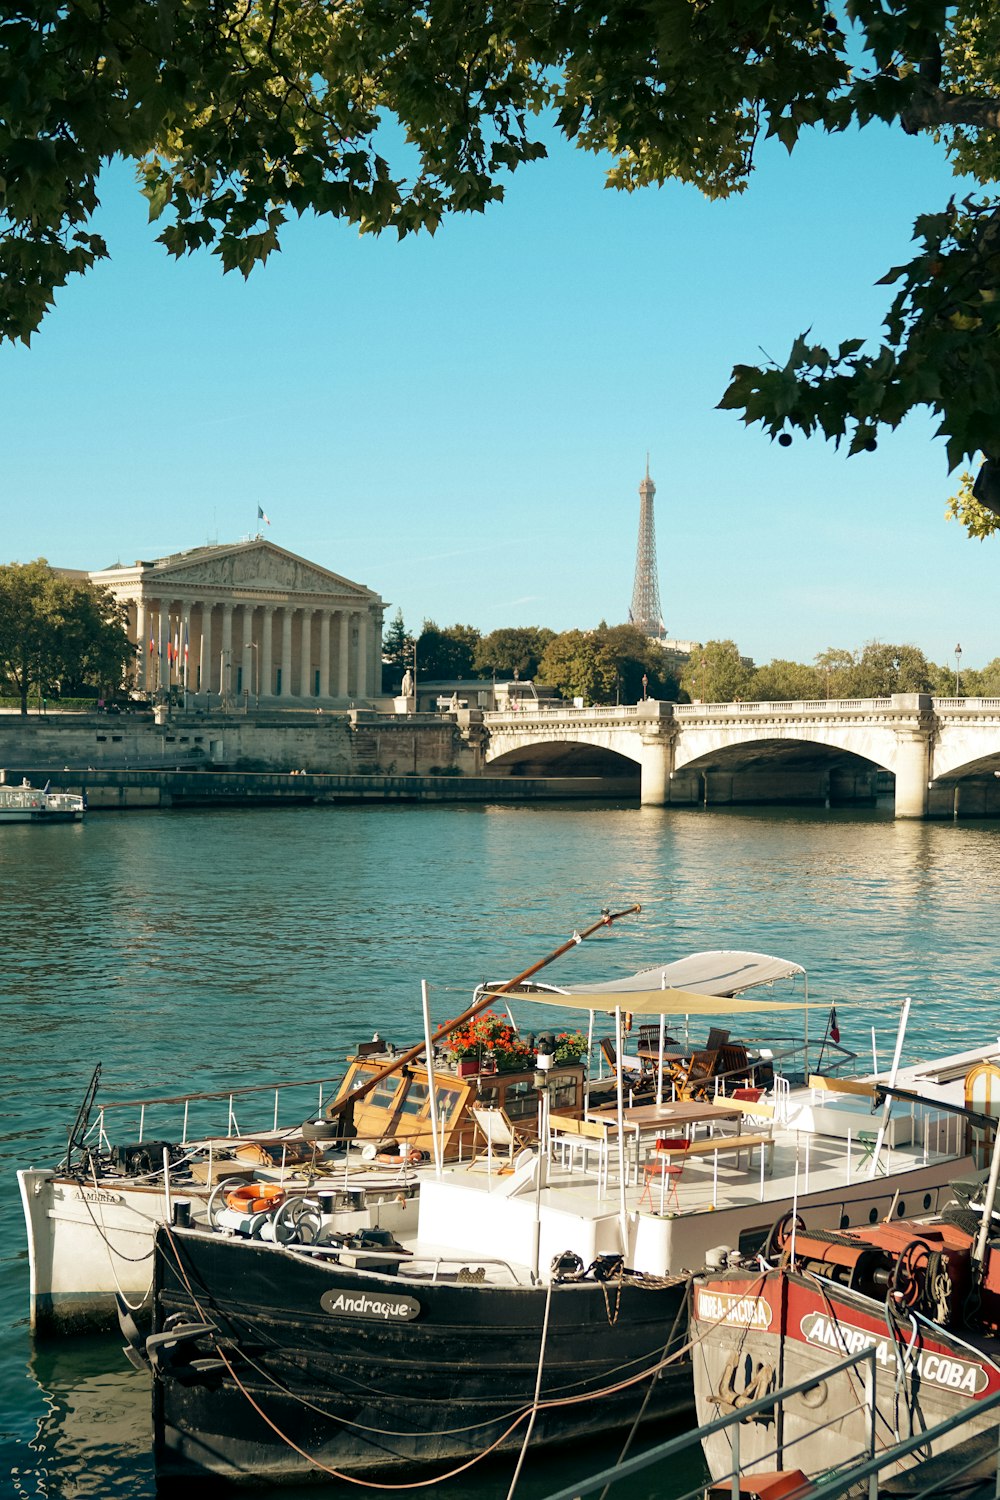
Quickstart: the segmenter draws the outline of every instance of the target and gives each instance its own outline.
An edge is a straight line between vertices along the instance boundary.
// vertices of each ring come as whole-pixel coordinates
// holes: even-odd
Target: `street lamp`
[[[648,697],[648,675],[644,672],[641,680],[643,692],[643,701],[647,701]]]
[[[960,662],[962,651],[960,644],[956,644],[954,651],[956,665],[955,680],[955,697],[959,697],[960,685]]]

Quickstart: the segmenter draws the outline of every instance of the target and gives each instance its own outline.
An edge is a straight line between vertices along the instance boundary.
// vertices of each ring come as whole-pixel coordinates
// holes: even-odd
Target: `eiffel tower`
[[[649,474],[649,463],[647,454],[646,476],[638,488],[641,502],[634,585],[629,620],[649,637],[663,638],[666,633],[661,610],[657,576],[654,517],[655,486]]]

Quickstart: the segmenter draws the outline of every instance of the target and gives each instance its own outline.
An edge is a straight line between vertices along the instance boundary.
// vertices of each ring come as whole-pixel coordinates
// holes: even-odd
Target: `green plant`
[[[558,1065],[576,1064],[588,1053],[588,1041],[586,1033],[578,1030],[573,1032],[562,1032],[557,1035],[555,1040],[554,1061]]]

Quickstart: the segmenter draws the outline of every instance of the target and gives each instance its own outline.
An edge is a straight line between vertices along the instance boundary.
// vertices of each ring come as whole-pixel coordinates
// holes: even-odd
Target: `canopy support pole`
[[[431,1027],[429,1007],[429,994],[427,980],[421,980],[421,991],[425,1045],[425,1052],[429,1094],[429,1110],[436,1176],[440,1177],[442,1173],[442,1142],[438,1133],[436,1090],[434,1067],[434,1051],[431,1038]]]
[[[621,1006],[617,1006],[615,1013],[616,1035],[617,1121],[619,1181],[619,1203],[620,1225],[623,1257],[627,1255],[628,1243],[628,1224],[626,1198],[623,1079],[623,1035]]]

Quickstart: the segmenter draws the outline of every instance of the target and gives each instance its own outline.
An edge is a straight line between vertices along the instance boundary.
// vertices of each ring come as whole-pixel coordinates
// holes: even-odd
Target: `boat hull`
[[[992,1356],[997,1350],[977,1346],[938,1324],[888,1316],[885,1304],[822,1279],[774,1271],[763,1273],[738,1272],[697,1279],[691,1325],[695,1397],[700,1426],[778,1388],[814,1379],[813,1389],[783,1401],[776,1419],[769,1413],[741,1424],[739,1437],[741,1469],[795,1467],[814,1477],[870,1452],[870,1421],[864,1398],[866,1364],[829,1376],[830,1367],[866,1347],[875,1349],[876,1450],[885,1449],[962,1412],[970,1418],[965,1426],[901,1459],[882,1476],[898,1473],[996,1426],[995,1412],[975,1420],[974,1405],[1000,1388],[1000,1371]],[[702,1444],[714,1480],[729,1475],[733,1463],[728,1435],[716,1434]]]
[[[118,1330],[118,1297],[123,1299],[139,1322],[149,1324],[152,1316],[153,1239],[156,1226],[170,1218],[170,1203],[161,1181],[151,1184],[124,1178],[90,1181],[38,1169],[25,1169],[17,1173],[28,1237],[31,1327],[38,1336]],[[356,1213],[339,1213],[338,1220],[346,1229],[385,1226],[400,1234],[416,1223],[417,1201],[411,1175],[411,1181],[366,1187],[366,1206]],[[195,1218],[204,1217],[210,1191],[205,1185],[181,1179],[174,1183],[172,1198],[189,1198]]]
[[[490,1285],[474,1279],[434,1281],[370,1272],[304,1258],[279,1247],[163,1229],[158,1233],[154,1303],[157,1329],[173,1316],[212,1323],[218,1334],[191,1339],[156,1370],[154,1381],[154,1459],[158,1482],[210,1475],[235,1481],[276,1481],[468,1461],[488,1450],[520,1447],[535,1393],[548,1302],[538,1410],[531,1447],[575,1440],[690,1409],[690,1369],[679,1361],[653,1376],[668,1347],[684,1343],[686,1281],[591,1280],[542,1286]]]

